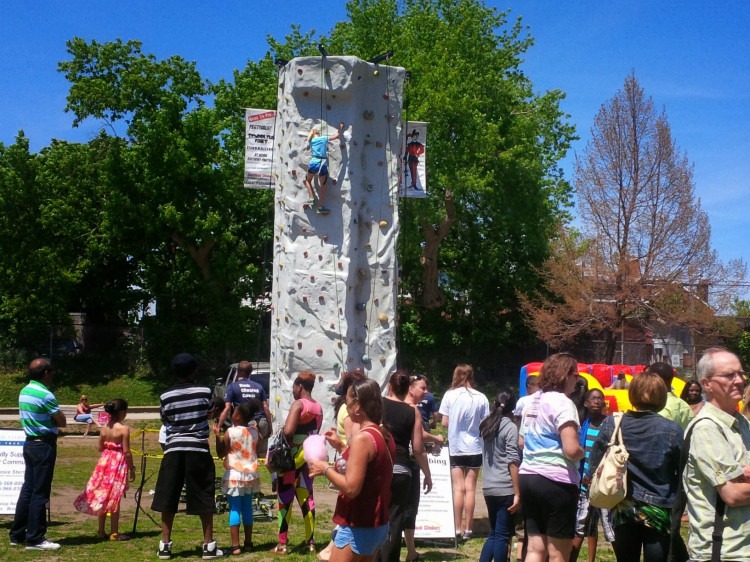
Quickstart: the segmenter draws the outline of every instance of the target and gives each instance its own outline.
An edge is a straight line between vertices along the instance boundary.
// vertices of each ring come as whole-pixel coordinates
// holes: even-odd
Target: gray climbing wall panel
[[[396,332],[395,319],[398,277],[396,246],[398,231],[398,177],[404,73],[402,68],[371,64],[354,57],[308,57],[294,59],[280,70],[274,164],[276,188],[275,198],[271,378],[272,408],[282,420],[292,401],[292,382],[300,370],[311,370],[318,376],[313,396],[324,405],[325,425],[332,422],[333,387],[343,371],[361,367],[384,388],[388,377],[396,366]],[[307,205],[308,194],[303,183],[311,155],[307,143],[307,133],[315,126],[324,136],[336,133],[340,122],[345,123],[342,138],[328,143],[329,188],[325,203],[331,214],[316,214],[316,205]]]

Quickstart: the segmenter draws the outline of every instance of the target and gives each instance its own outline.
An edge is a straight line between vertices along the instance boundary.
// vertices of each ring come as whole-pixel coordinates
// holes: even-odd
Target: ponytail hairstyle
[[[405,370],[399,369],[390,376],[389,383],[389,387],[394,396],[403,401],[408,392],[410,384],[410,376]]]
[[[236,407],[243,425],[248,425],[249,423],[263,408],[262,403],[257,399],[253,398],[244,402]]]
[[[480,422],[479,430],[481,437],[485,440],[493,439],[497,435],[502,419],[511,415],[516,405],[516,397],[512,391],[499,391],[495,398],[492,413]]]
[[[366,379],[367,377],[361,369],[357,369],[345,373],[341,387],[341,395],[337,396],[334,406],[334,417],[337,419],[340,408],[345,405],[348,388],[353,385],[357,381]]]
[[[467,364],[460,364],[455,367],[452,379],[451,389],[454,389],[464,387],[474,388],[474,379],[473,368]]]
[[[127,412],[128,408],[128,404],[126,400],[121,398],[114,398],[104,405],[104,411],[112,416],[120,412]]]

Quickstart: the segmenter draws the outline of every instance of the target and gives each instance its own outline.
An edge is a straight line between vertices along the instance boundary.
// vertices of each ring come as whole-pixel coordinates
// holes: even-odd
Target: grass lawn
[[[129,542],[104,542],[97,539],[97,518],[76,512],[71,503],[85,485],[99,456],[96,438],[66,437],[60,439],[51,503],[51,523],[48,530],[48,538],[63,545],[57,552],[26,551],[21,547],[10,547],[8,533],[12,520],[10,515],[0,516],[0,559],[9,562],[44,559],[51,561],[155,561],[160,533],[160,514],[150,510],[151,498],[149,492],[154,487],[160,460],[156,431],[147,431],[144,435],[134,428],[132,444],[138,475],[122,504],[120,532],[131,534],[136,511],[134,493],[140,483],[143,451],[145,459],[142,511],[138,512],[137,530]],[[174,542],[173,559],[199,558],[202,541],[199,517],[177,513],[172,537]],[[315,481],[317,522],[316,539],[319,551],[327,544],[333,525],[331,521],[336,497],[321,478]],[[475,538],[459,546],[457,551],[449,542],[442,545],[417,544],[426,561],[458,560],[477,560],[483,543],[483,538]],[[277,521],[265,519],[254,521],[255,551],[231,558],[252,561],[268,560],[278,558],[267,553],[277,542]],[[303,528],[299,508],[295,504],[290,532],[291,554],[284,558],[292,562],[317,560],[303,551]],[[214,535],[223,549],[230,544],[227,513],[216,515],[214,522]],[[270,474],[262,469],[263,491],[270,494]],[[217,461],[217,475],[224,474],[221,464]],[[404,548],[402,558],[407,554]]]
[[[97,519],[75,511],[72,502],[85,485],[98,458],[97,439],[70,436],[60,439],[51,505],[51,522],[48,532],[48,539],[62,543],[62,549],[52,553],[29,551],[9,545],[8,532],[13,516],[0,516],[0,559],[9,562],[32,560],[97,562],[98,561],[155,561],[160,533],[160,514],[150,510],[151,500],[150,490],[154,487],[160,460],[155,424],[139,422],[133,432],[132,444],[138,475],[122,504],[120,532],[132,534],[132,540],[125,542],[104,542],[96,539]],[[202,539],[199,517],[177,513],[173,530],[174,560],[200,557]],[[455,547],[450,541],[432,543],[416,541],[423,560],[430,562],[452,560],[477,560],[485,538],[480,535]],[[327,486],[323,479],[315,479],[317,521],[316,540],[319,551],[327,544],[333,525],[331,521],[336,496]],[[277,521],[257,518],[254,525],[255,551],[231,558],[252,561],[271,560],[278,558],[266,552],[277,542]],[[303,551],[303,529],[299,508],[295,504],[290,532],[291,553],[285,559],[291,561],[311,561],[317,559]],[[230,545],[227,513],[216,515],[214,522],[214,535],[223,549]],[[138,513],[137,530],[132,533],[136,511],[135,493],[141,480],[141,468],[145,479],[141,509]],[[614,562],[614,555],[608,544],[600,538],[596,561]],[[263,491],[270,493],[270,474],[262,469]],[[588,560],[585,545],[578,560]],[[217,461],[217,475],[224,473],[221,464]],[[406,552],[403,548],[401,558],[405,560]]]

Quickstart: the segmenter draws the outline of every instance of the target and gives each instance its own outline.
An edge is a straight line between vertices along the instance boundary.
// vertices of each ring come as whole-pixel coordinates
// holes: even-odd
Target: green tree
[[[400,12],[397,3],[389,0],[361,0],[348,2],[349,21],[338,24],[331,35],[329,51],[356,55],[366,59],[392,49],[390,63],[405,67],[412,75],[406,87],[404,119],[429,122],[427,162],[429,197],[426,201],[401,201],[401,292],[411,295],[412,305],[400,308],[403,339],[401,350],[407,354],[416,350],[437,360],[442,350],[476,361],[481,352],[488,356],[485,362],[491,367],[491,354],[530,340],[519,313],[516,289],[537,285],[535,269],[547,256],[548,241],[570,202],[570,189],[558,165],[575,135],[559,105],[563,95],[559,90],[536,95],[531,81],[522,71],[522,57],[533,42],[519,21],[509,23],[507,16],[476,1],[428,0],[405,2]]]
[[[199,76],[194,64],[176,56],[161,60],[142,52],[139,41],[103,43],[73,39],[67,43],[71,59],[58,65],[71,84],[67,108],[75,114],[75,125],[88,117],[103,121],[102,137],[110,135],[122,141],[110,162],[118,210],[109,215],[114,233],[128,244],[123,248],[136,269],[137,285],[156,300],[157,318],[148,320],[152,338],[160,340],[159,353],[166,357],[176,349],[198,349],[214,355],[217,361],[224,362],[223,355],[249,338],[247,312],[239,304],[248,295],[250,286],[260,284],[258,262],[246,255],[248,231],[258,213],[248,214],[247,193],[242,189],[241,174],[234,176],[222,165],[230,161],[221,140],[225,125],[216,109],[209,107],[213,87]],[[220,349],[228,342],[230,349]]]
[[[8,346],[21,345],[36,345],[40,334],[48,333],[49,328],[41,323],[62,319],[66,313],[67,282],[53,272],[60,262],[53,248],[48,248],[48,241],[54,237],[42,215],[43,193],[38,184],[37,177],[40,164],[40,156],[30,153],[28,140],[21,132],[12,145],[6,146],[0,144],[0,237],[2,241],[0,287],[0,318]]]

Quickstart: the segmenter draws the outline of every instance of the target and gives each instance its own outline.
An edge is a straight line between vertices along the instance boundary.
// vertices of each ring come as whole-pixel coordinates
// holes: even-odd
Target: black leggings
[[[409,502],[409,493],[411,482],[411,473],[397,473],[393,474],[391,487],[392,499],[389,511],[389,534],[386,542],[382,545],[379,555],[376,559],[380,562],[398,562],[400,559],[400,555],[402,540],[402,532],[404,528],[404,518]]]
[[[667,558],[670,542],[670,538],[668,534],[659,533],[653,529],[642,524],[633,522],[619,525],[614,528],[615,540],[613,546],[617,562],[664,562]],[[644,553],[641,559],[641,549]]]

